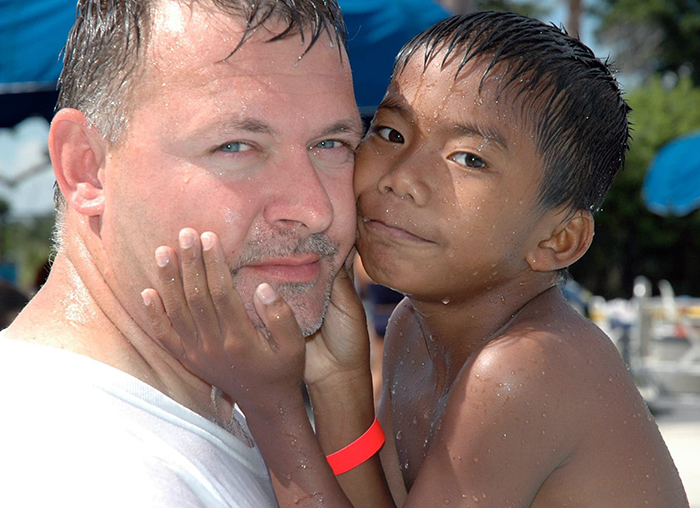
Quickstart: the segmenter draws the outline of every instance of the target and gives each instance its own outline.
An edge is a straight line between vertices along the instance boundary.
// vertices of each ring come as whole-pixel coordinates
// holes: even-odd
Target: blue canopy
[[[0,127],[12,126],[24,118],[35,113],[49,118],[56,98],[55,87],[61,68],[60,54],[75,17],[76,0],[0,0]],[[356,97],[363,114],[370,115],[381,100],[388,83],[392,62],[402,45],[414,35],[450,14],[432,0],[340,0],[348,30],[349,57],[353,70]]]
[[[432,0],[339,0],[347,28],[349,57],[353,74],[356,99],[362,115],[371,116],[382,99],[388,85],[394,58],[405,43],[420,32],[451,14]]]
[[[651,211],[660,215],[672,215],[681,216],[686,215],[700,207],[700,130],[677,138],[661,148],[652,162],[647,172],[643,186],[642,195],[646,205]]]

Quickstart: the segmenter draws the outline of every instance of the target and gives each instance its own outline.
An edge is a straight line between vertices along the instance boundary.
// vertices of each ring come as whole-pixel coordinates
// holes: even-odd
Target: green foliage
[[[659,38],[656,52],[655,72],[678,72],[685,67],[689,69],[694,83],[700,86],[700,0],[607,0],[607,14],[603,19],[602,32],[612,35],[612,40],[617,37],[613,34],[618,33],[617,38],[630,36],[630,30],[620,30],[621,27],[629,27],[638,32],[645,28],[648,33],[657,33]]]
[[[17,286],[27,292],[34,291],[34,283],[37,272],[49,258],[51,251],[51,234],[54,223],[54,215],[42,217],[35,217],[29,220],[8,222],[2,225],[0,229],[5,255],[5,260],[12,262],[18,267],[18,277]]]
[[[629,93],[627,99],[632,108],[633,137],[625,168],[618,176],[603,206],[603,210],[596,216],[596,236],[590,251],[570,269],[574,278],[595,293],[608,297],[630,297],[634,278],[638,275],[645,275],[654,283],[661,279],[668,279],[679,294],[697,294],[700,287],[700,264],[696,258],[700,248],[700,210],[685,217],[660,217],[647,210],[642,200],[641,191],[646,171],[658,150],[669,141],[681,135],[700,128],[700,88],[694,88],[689,78],[682,79],[670,90],[665,89],[659,77]]]

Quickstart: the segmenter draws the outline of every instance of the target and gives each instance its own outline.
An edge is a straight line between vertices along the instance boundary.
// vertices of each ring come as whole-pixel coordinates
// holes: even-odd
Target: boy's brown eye
[[[453,161],[464,166],[472,168],[484,168],[486,164],[482,159],[475,155],[467,152],[458,152],[448,157]]]
[[[392,128],[380,126],[376,128],[376,132],[384,139],[390,142],[395,143],[403,144],[404,140],[403,136],[399,132]]]

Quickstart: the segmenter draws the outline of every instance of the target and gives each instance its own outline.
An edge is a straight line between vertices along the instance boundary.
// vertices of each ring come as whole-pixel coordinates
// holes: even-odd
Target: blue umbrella
[[[642,195],[646,206],[653,212],[660,215],[670,215],[681,216],[686,215],[700,207],[700,130],[692,133],[676,138],[661,148],[652,162],[647,172],[643,186]]]
[[[403,45],[420,32],[451,14],[432,0],[339,0],[347,28],[349,57],[353,73],[356,100],[363,116],[371,116],[383,97],[389,82],[393,60]]]
[[[59,56],[75,17],[76,0],[0,0],[0,127],[11,127],[31,114],[39,114],[50,119],[56,98],[55,87],[61,68]],[[432,0],[339,0],[348,28],[348,50],[353,72],[356,97],[363,115],[371,115],[381,100],[388,84],[393,59],[404,43],[419,32],[450,14]]]

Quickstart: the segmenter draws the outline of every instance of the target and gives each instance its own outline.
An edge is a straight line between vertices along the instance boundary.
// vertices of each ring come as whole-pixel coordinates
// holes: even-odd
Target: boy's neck
[[[550,277],[530,281],[523,285],[519,282],[508,284],[458,300],[446,303],[410,298],[422,331],[428,352],[436,369],[444,369],[445,381],[451,383],[472,354],[509,327],[526,307],[545,293],[553,289],[558,291],[557,281]]]

